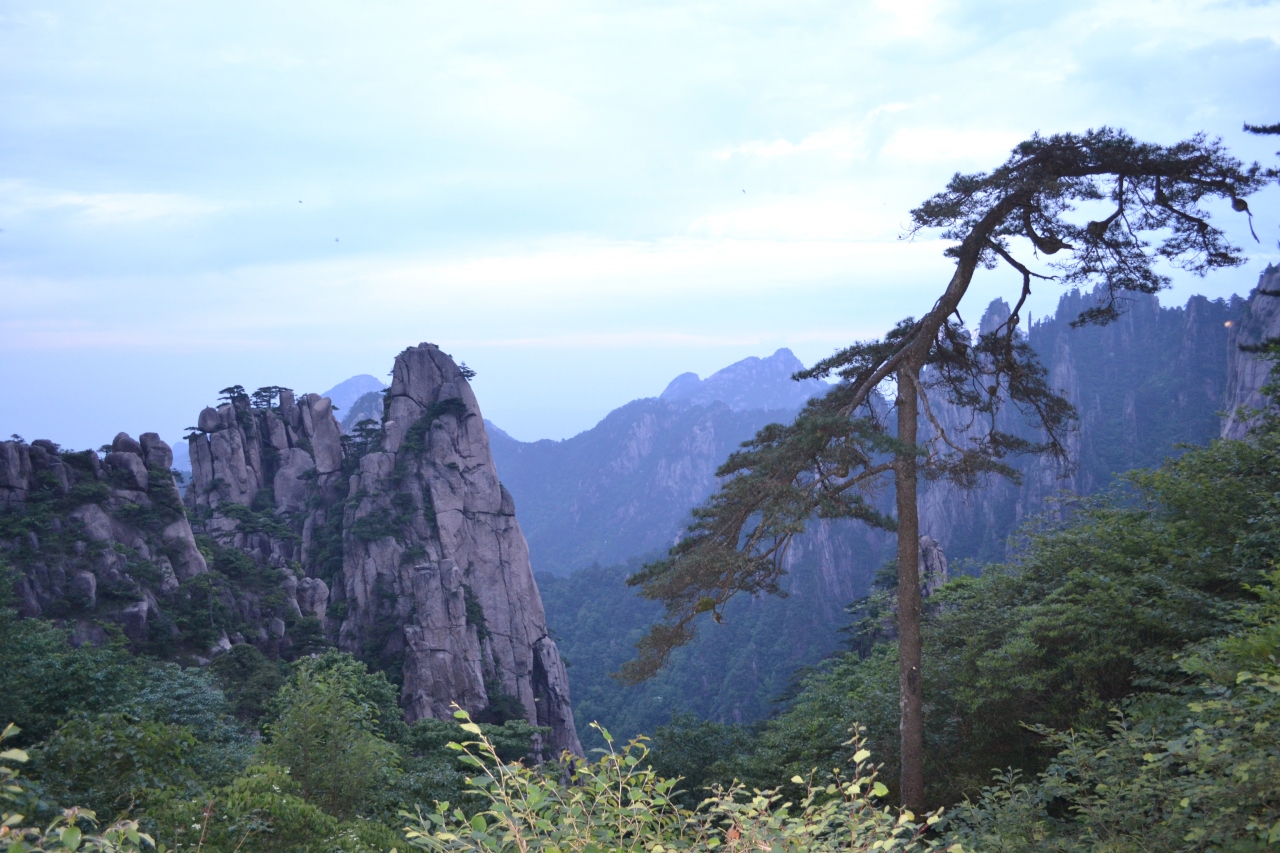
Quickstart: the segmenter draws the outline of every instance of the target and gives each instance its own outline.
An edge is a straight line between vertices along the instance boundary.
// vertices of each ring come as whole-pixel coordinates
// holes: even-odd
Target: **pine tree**
[[[717,472],[728,481],[696,511],[688,534],[667,555],[628,580],[646,597],[664,602],[666,616],[638,643],[638,655],[619,675],[632,682],[654,675],[675,648],[693,639],[697,614],[710,611],[717,622],[728,599],[738,593],[778,593],[787,546],[811,518],[854,518],[897,531],[901,792],[903,806],[919,811],[924,806],[918,490],[919,477],[946,478],[968,489],[993,475],[1018,477],[1008,458],[1014,454],[1036,453],[1065,458],[1063,439],[1074,418],[1073,408],[1046,383],[1045,371],[1019,331],[1024,306],[1037,280],[1081,287],[1101,286],[1102,299],[1075,319],[1074,325],[1105,324],[1119,317],[1125,293],[1154,293],[1170,284],[1157,265],[1164,261],[1197,275],[1244,261],[1202,206],[1207,200],[1228,199],[1235,211],[1249,213],[1245,199],[1277,176],[1255,164],[1245,166],[1204,134],[1170,146],[1139,142],[1122,131],[1107,128],[1076,135],[1035,136],[1017,146],[1004,164],[987,174],[955,175],[945,190],[912,211],[911,237],[939,228],[955,270],[941,295],[923,317],[902,319],[883,339],[855,343],[795,377],[838,377],[840,382],[826,397],[811,401],[792,424],[767,426]],[[959,310],[977,271],[1003,265],[1016,271],[1022,283],[1007,321],[974,339],[967,333]],[[1031,442],[998,428],[998,416],[1011,405],[1040,432],[1043,441]],[[930,404],[940,398],[970,414],[969,423],[947,430]],[[884,517],[869,498],[889,478],[894,487],[896,518]],[[1084,222],[1079,209],[1103,206],[1110,211],[1104,218]],[[1055,274],[1036,272],[1027,264],[1040,262]]]

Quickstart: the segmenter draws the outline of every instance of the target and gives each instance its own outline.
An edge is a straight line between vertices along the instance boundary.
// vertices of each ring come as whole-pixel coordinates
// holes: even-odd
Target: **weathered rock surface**
[[[448,717],[454,703],[477,715],[504,698],[516,699],[531,723],[552,728],[547,747],[581,753],[570,707],[567,675],[547,629],[524,538],[515,517],[513,501],[499,483],[480,410],[470,386],[452,359],[432,344],[407,349],[397,357],[379,449],[364,454],[351,481],[343,534],[343,597],[350,610],[338,636],[341,647],[356,653],[372,641],[390,655],[403,655],[403,700],[408,718]]]
[[[0,548],[9,563],[21,572],[15,588],[19,611],[27,617],[45,616],[69,621],[74,642],[103,642],[107,635],[98,623],[113,622],[139,647],[155,639],[150,630],[160,612],[157,596],[171,596],[181,582],[209,570],[180,502],[176,482],[166,466],[172,461],[171,448],[151,432],[138,441],[123,432],[116,436],[104,461],[94,451],[66,452],[47,440],[0,442]]]
[[[1272,363],[1240,348],[1280,336],[1280,295],[1280,268],[1269,265],[1261,276],[1258,284],[1252,292],[1239,318],[1230,329],[1225,413],[1222,425],[1222,437],[1238,439],[1245,437],[1255,418],[1252,413],[1264,409],[1267,402],[1260,392],[1269,378]]]
[[[92,452],[64,454],[52,442],[0,442],[0,545],[23,571],[15,592],[23,615],[69,619],[77,643],[105,637],[100,622],[113,619],[136,648],[204,661],[240,642],[254,642],[271,656],[297,656],[333,641],[400,682],[406,717],[450,718],[456,704],[481,719],[521,717],[550,730],[539,750],[582,752],[574,727],[566,669],[550,637],[512,497],[498,482],[480,409],[464,374],[439,348],[425,343],[398,356],[381,435],[344,438],[329,398],[273,387],[250,396],[237,387],[225,391],[227,403],[203,409],[188,442],[192,481],[181,499],[171,472],[173,452],[155,433],[116,436],[104,460]]]

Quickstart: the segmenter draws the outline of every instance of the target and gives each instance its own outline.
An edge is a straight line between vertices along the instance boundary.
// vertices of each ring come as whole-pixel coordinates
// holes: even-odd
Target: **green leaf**
[[[460,727],[462,730],[475,735],[481,735],[481,729],[477,724],[468,722],[461,725]]]
[[[872,790],[872,794],[877,797],[885,797],[889,793],[887,788],[883,783],[876,781],[873,786]]]
[[[77,828],[73,826],[64,829],[60,831],[60,840],[63,846],[68,849],[73,851],[77,849],[81,842],[81,831]]]

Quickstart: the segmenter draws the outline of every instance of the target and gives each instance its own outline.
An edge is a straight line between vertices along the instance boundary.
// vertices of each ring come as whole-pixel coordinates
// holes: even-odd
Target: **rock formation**
[[[1280,295],[1280,267],[1268,265],[1250,296],[1238,320],[1232,324],[1229,336],[1228,372],[1222,437],[1239,439],[1245,436],[1253,419],[1251,413],[1265,408],[1266,402],[1261,393],[1261,388],[1268,382],[1271,362],[1243,350],[1240,346],[1255,344],[1280,335]]]
[[[208,571],[181,505],[170,467],[172,450],[154,433],[143,434],[139,440],[120,432],[103,459],[94,451],[70,452],[47,440],[0,442],[0,552],[18,572],[14,592],[19,613],[28,617],[44,616],[68,621],[78,641],[106,639],[102,624],[114,621],[135,646],[145,646],[169,627],[160,623],[162,601],[178,590],[181,584]]]
[[[581,753],[572,717],[566,671],[550,638],[511,497],[498,482],[478,404],[463,373],[435,345],[423,344],[398,356],[379,434],[344,438],[328,399],[279,389],[279,405],[252,405],[247,393],[231,393],[229,403],[202,411],[190,444],[192,483],[185,496],[198,530],[265,567],[286,570],[281,583],[293,618],[313,617],[325,635],[401,683],[407,720],[450,717],[454,703],[481,719],[516,716],[551,729],[545,747]],[[284,649],[294,644],[290,624],[277,637]]]
[[[297,657],[335,643],[400,683],[407,720],[451,717],[455,703],[484,722],[520,718],[550,731],[536,746],[544,754],[581,753],[570,705],[567,672],[551,639],[511,495],[499,484],[479,407],[462,371],[434,345],[424,344],[398,356],[380,432],[343,436],[329,398],[272,386],[249,395],[237,386],[224,391],[225,403],[202,410],[188,439],[192,481],[181,498],[172,472],[173,452],[156,434],[117,435],[107,454],[64,452],[50,442],[0,441],[0,551],[19,572],[15,589],[21,614],[65,620],[79,641],[105,642],[105,623],[117,622],[136,650],[201,663],[239,643],[253,643],[270,656]]]
[[[1089,495],[1107,487],[1115,475],[1135,468],[1155,466],[1181,443],[1204,444],[1219,433],[1219,415],[1228,386],[1229,333],[1244,307],[1242,299],[1212,300],[1194,295],[1183,308],[1162,308],[1156,296],[1132,295],[1120,319],[1104,327],[1071,328],[1070,322],[1099,297],[1073,290],[1062,297],[1055,315],[1036,322],[1028,339],[1048,371],[1047,382],[1077,407],[1078,427],[1067,436],[1068,464],[1062,465],[1040,456],[1014,460],[1023,475],[1020,485],[993,477],[984,487],[965,492],[944,481],[926,482],[921,491],[921,526],[954,557],[1001,561],[1009,554],[1008,538],[1028,517],[1052,510],[1057,495]],[[1005,409],[999,428],[1032,440],[1041,439],[1011,407]],[[966,417],[941,399],[932,404],[939,419],[953,429]],[[982,321],[982,329],[992,328],[1008,316],[1009,307],[1000,299],[990,305]]]
[[[449,716],[453,702],[477,715],[498,701],[515,700],[533,724],[550,727],[549,747],[580,752],[570,706],[566,671],[548,629],[512,498],[498,480],[479,407],[467,381],[452,359],[433,345],[423,344],[397,356],[379,445],[360,457],[351,481],[344,526],[342,591],[350,613],[339,632],[339,646],[355,653],[371,644],[388,654],[403,655],[403,699],[408,719]]]

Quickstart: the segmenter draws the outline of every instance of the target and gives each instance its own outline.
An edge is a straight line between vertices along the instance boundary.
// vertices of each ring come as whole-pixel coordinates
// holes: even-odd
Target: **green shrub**
[[[939,842],[925,836],[940,814],[930,814],[922,825],[909,813],[878,807],[874,801],[888,792],[867,763],[870,754],[857,748],[851,777],[834,776],[827,785],[797,778],[806,793],[798,805],[784,800],[774,791],[746,791],[741,785],[718,790],[695,810],[680,807],[674,799],[679,780],[662,778],[647,766],[644,743],[636,739],[617,753],[607,732],[600,730],[609,747],[597,761],[581,764],[571,759],[561,768],[535,768],[503,763],[480,727],[459,710],[463,730],[478,739],[453,746],[476,774],[470,782],[487,807],[470,816],[443,801],[431,812],[403,813],[410,822],[405,833],[410,845],[432,851],[592,851],[739,850],[812,851],[867,850],[902,851],[939,849]]]
[[[42,853],[46,851],[97,853],[131,853],[155,846],[151,837],[139,831],[138,822],[126,820],[117,821],[98,834],[93,834],[97,826],[96,814],[90,809],[74,807],[61,810],[53,821],[42,826],[30,824],[24,814],[10,810],[15,805],[31,804],[19,773],[12,765],[25,763],[30,759],[22,749],[8,748],[0,752],[0,843],[10,853]],[[10,722],[0,734],[0,746],[18,734],[18,729]]]
[[[174,788],[188,795],[199,786],[197,772],[190,760],[197,742],[189,727],[145,720],[120,712],[92,715],[80,715],[66,722],[38,750],[36,763],[47,794],[57,800],[83,803],[99,814],[125,813],[154,791]]]
[[[304,798],[339,819],[370,814],[383,806],[386,796],[398,773],[399,754],[378,732],[379,716],[377,705],[361,694],[361,684],[350,676],[350,668],[343,668],[330,659],[327,666],[308,659],[299,666],[275,699],[276,715],[264,728],[269,739],[261,751],[264,760],[287,767]]]

